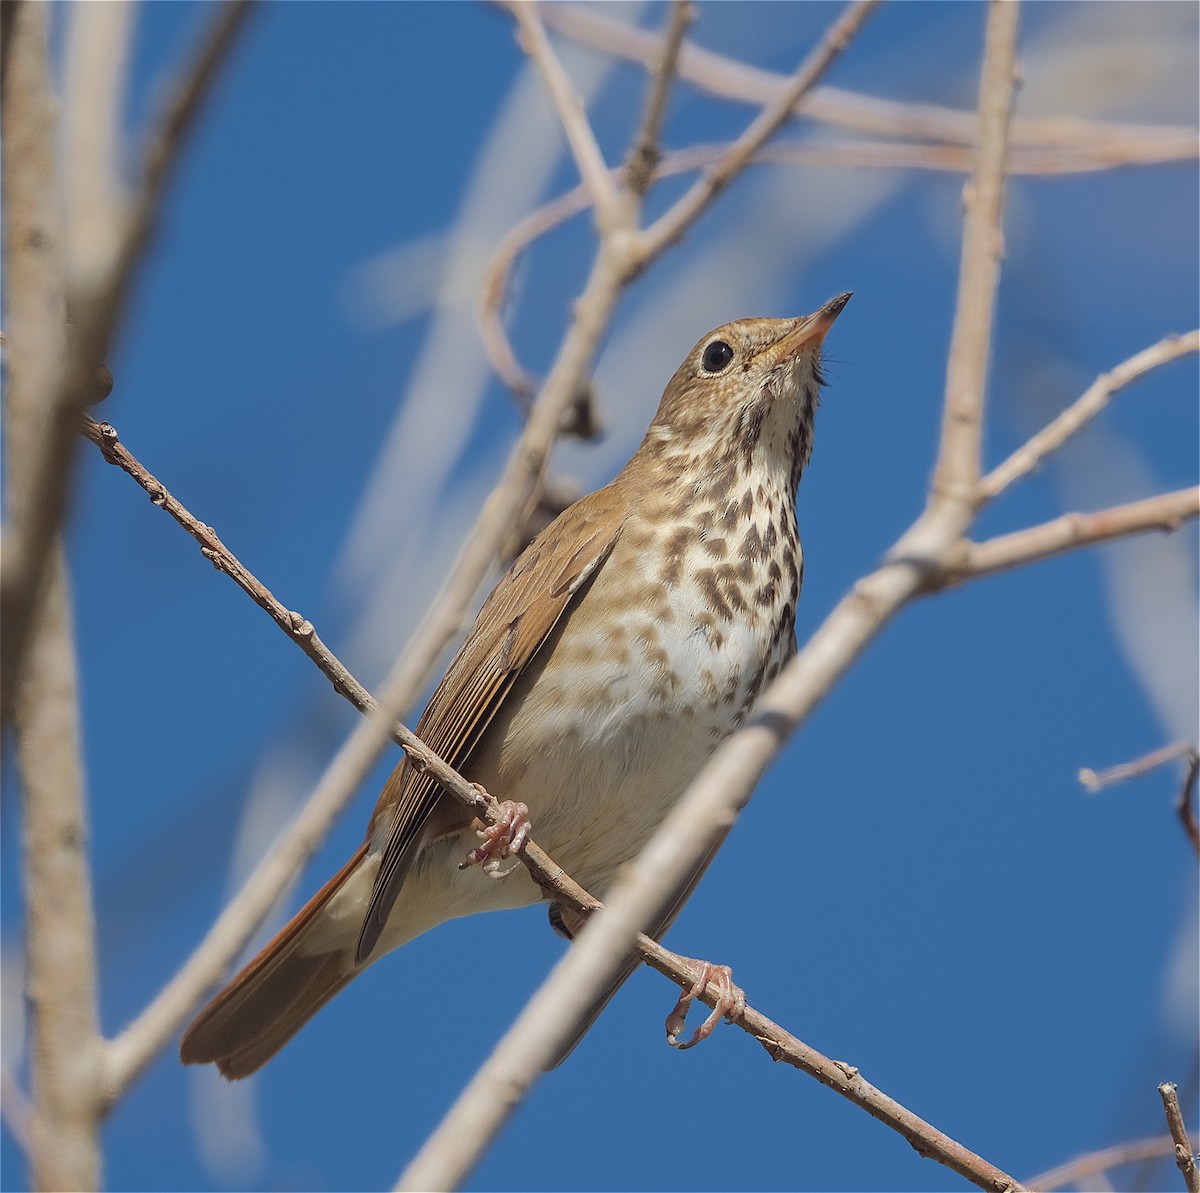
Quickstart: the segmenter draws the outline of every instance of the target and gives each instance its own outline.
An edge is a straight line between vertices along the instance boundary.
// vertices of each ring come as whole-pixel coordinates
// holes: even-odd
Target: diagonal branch
[[[662,156],[659,144],[672,82],[675,78],[680,50],[687,30],[695,17],[695,10],[691,0],[672,0],[667,28],[651,72],[651,85],[641,123],[625,163],[627,184],[636,195],[645,196]]]
[[[621,222],[621,205],[619,196],[579,97],[574,92],[563,68],[548,39],[539,11],[539,4],[530,0],[519,0],[506,6],[517,24],[521,47],[533,63],[558,116],[581,176],[592,197],[600,229],[616,228]]]
[[[642,234],[642,259],[650,261],[680,238],[731,180],[741,172],[758,149],[762,146],[792,118],[794,108],[811,90],[837,59],[877,6],[879,0],[854,0],[800,65],[777,97],[765,106],[737,140],[670,209]]]
[[[796,105],[806,118],[869,135],[927,139],[958,145],[973,145],[978,129],[975,113],[932,104],[888,99],[821,85]],[[1016,118],[1011,133],[1015,146],[1044,149],[1084,149],[1123,154],[1143,149],[1169,157],[1196,155],[1196,129],[1156,125],[1139,125],[1057,116]],[[706,95],[761,106],[774,102],[788,82],[787,76],[746,63],[685,40],[679,57],[678,78]],[[557,2],[544,10],[547,25],[575,41],[629,62],[650,66],[661,52],[663,37],[607,15],[604,7]]]
[[[1058,449],[1104,409],[1115,394],[1151,371],[1180,357],[1200,351],[1200,329],[1185,334],[1168,336],[1124,361],[1108,372],[1099,376],[1079,398],[980,481],[980,492],[986,501],[1000,494],[1013,483],[1036,469],[1046,457]]]
[[[1110,1169],[1127,1164],[1142,1162],[1170,1154],[1173,1149],[1173,1140],[1166,1135],[1146,1139],[1131,1141],[1085,1154],[1037,1175],[1025,1182],[1028,1188],[1043,1193],[1050,1193],[1067,1185],[1087,1188],[1086,1181]]]
[[[1169,532],[1200,516],[1200,487],[1192,487],[1089,514],[1070,513],[1036,526],[966,546],[963,559],[950,570],[954,580],[993,574],[1047,559],[1069,551],[1155,530]]]

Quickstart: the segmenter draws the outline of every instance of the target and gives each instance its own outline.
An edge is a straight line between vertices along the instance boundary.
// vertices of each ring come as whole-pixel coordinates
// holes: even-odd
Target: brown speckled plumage
[[[794,620],[803,567],[793,497],[811,451],[822,339],[850,296],[842,295],[808,318],[743,320],[720,327],[697,343],[668,385],[641,447],[613,482],[567,509],[532,543],[495,587],[417,725],[418,735],[452,765],[500,799],[525,802],[536,839],[566,871],[601,897],[621,865],[634,856],[722,739],[744,722],[760,692],[795,651]],[[459,864],[474,843],[474,822],[405,759],[388,779],[358,852],[198,1017],[182,1038],[181,1057],[188,1063],[214,1062],[230,1078],[244,1077],[269,1059],[317,1009],[367,965],[437,924],[459,915],[535,903],[541,894],[517,862],[501,882]],[[655,928],[665,932],[676,907]]]

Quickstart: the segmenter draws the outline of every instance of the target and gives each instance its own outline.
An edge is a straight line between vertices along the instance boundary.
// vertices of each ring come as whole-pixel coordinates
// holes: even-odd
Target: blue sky
[[[1019,1178],[1079,1152],[1162,1131],[1157,1082],[1176,1080],[1196,1121],[1196,866],[1172,812],[1173,770],[1089,797],[1074,778],[1196,731],[1196,545],[1192,531],[1052,561],[915,605],[888,630],[779,758],[667,943],[731,966],[755,1006]],[[379,682],[442,577],[521,424],[513,402],[485,368],[474,323],[474,283],[487,250],[519,216],[577,181],[502,13],[479,5],[275,4],[258,10],[190,144],[112,361],[117,387],[102,411],[138,457],[290,607],[301,610],[368,686]],[[316,670],[129,480],[85,453],[71,526],[100,944],[102,1025],[112,1035],[137,1013],[182,960],[356,719]],[[948,174],[764,168],[748,174],[624,299],[596,370],[604,440],[561,447],[553,470],[585,489],[608,481],[639,440],[665,382],[695,339],[726,318],[806,312],[842,289],[856,294],[827,343],[830,380],[798,506],[807,567],[797,629],[802,640],[920,510],[932,463],[957,273],[961,178]],[[540,910],[459,921],[413,943],[348,988],[255,1080],[232,1087],[165,1054],[114,1113],[104,1133],[106,1181],[112,1189],[387,1188],[560,952]],[[648,971],[635,977],[567,1065],[541,1082],[471,1181],[474,1189],[950,1189],[961,1184],[862,1113],[728,1029],[684,1055],[661,1041],[672,988]],[[1197,326],[1197,177],[1190,164],[1012,182],[989,396],[986,460],[994,464],[1102,372],[1165,334]],[[1026,5],[1020,112],[1188,126],[1196,121],[1196,9],[1184,4]],[[985,513],[982,536],[1196,482],[1195,360],[1171,365],[1123,395],[1078,442]],[[982,7],[904,3],[882,8],[827,81],[874,95],[972,108],[982,39]],[[527,368],[547,367],[592,251],[587,219],[577,219],[537,246],[519,270],[508,326]],[[702,5],[693,38],[772,70],[789,71],[839,9],[817,4]],[[181,2],[140,8],[128,119],[140,129],[161,81],[210,11]],[[643,97],[642,73],[578,50],[566,56],[610,162],[620,158]],[[5,1053],[20,1055],[18,809],[4,800]],[[682,88],[672,104],[665,140],[673,148],[735,136],[754,111]],[[357,845],[387,760],[293,892],[292,907]],[[19,1153],[3,1134],[4,1187],[25,1183]],[[661,7],[606,9],[654,27]],[[787,137],[846,135],[802,122]]]

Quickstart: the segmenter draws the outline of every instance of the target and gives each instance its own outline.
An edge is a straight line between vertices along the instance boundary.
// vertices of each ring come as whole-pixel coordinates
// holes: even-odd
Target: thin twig
[[[520,365],[505,330],[502,313],[515,263],[535,240],[590,207],[590,193],[585,186],[577,186],[527,215],[501,239],[488,264],[481,289],[480,330],[488,360],[510,391],[524,404],[536,390],[537,380]],[[756,152],[746,165],[798,166],[861,169],[891,169],[969,172],[974,166],[974,152],[965,146],[864,141],[847,143],[819,144],[789,142],[766,145]],[[1185,146],[1175,146],[1164,158],[1156,143],[1128,142],[1111,151],[1101,146],[1079,148],[1016,150],[1009,155],[1009,175],[1050,176],[1193,159],[1200,155],[1197,141],[1189,140]],[[728,152],[728,144],[695,146],[665,154],[654,169],[652,181],[710,166]],[[614,183],[621,184],[626,177],[626,165],[613,170]]]
[[[548,39],[540,14],[540,5],[532,0],[520,0],[506,5],[517,25],[521,47],[534,65],[561,124],[582,179],[592,196],[600,229],[616,228],[623,221],[622,204],[580,99],[573,89]]]
[[[827,72],[878,5],[878,0],[854,0],[830,27],[817,45],[799,66],[777,98],[763,109],[722,157],[707,170],[672,207],[641,235],[642,259],[648,262],[680,238],[731,180],[742,171],[758,149],[792,118],[795,107]]]
[[[988,575],[1047,559],[1069,551],[1151,531],[1173,532],[1185,523],[1200,517],[1200,488],[1192,488],[1164,494],[1089,514],[1069,513],[1045,523],[976,543],[966,544],[961,558],[951,569],[952,580]]]
[[[1198,823],[1196,803],[1197,781],[1200,774],[1200,754],[1194,748],[1189,755],[1187,772],[1176,803],[1176,809],[1185,833],[1198,857],[1200,857],[1200,823]]]
[[[1078,780],[1090,794],[1096,794],[1108,786],[1141,776],[1175,759],[1192,755],[1195,751],[1189,743],[1179,742],[1157,749],[1129,762],[1116,765],[1099,772],[1089,768],[1082,768],[1078,773]]]
[[[1177,1086],[1173,1083],[1162,1083],[1157,1087],[1163,1102],[1165,1115],[1174,1146],[1176,1162],[1183,1176],[1188,1193],[1200,1193],[1200,1175],[1197,1168],[1197,1158],[1193,1150],[1183,1118],[1179,1102]]]
[[[946,389],[939,451],[932,488],[939,497],[960,501],[976,501],[980,467],[984,398],[995,299],[1003,250],[1002,215],[1005,189],[1008,131],[1016,85],[1015,55],[1018,9],[1015,0],[991,0],[978,105],[979,123],[977,168],[964,193],[965,214],[958,294],[946,376]]]
[[[1200,752],[1191,744],[1184,742],[1166,746],[1127,763],[1117,765],[1100,772],[1087,768],[1080,769],[1078,779],[1090,793],[1096,793],[1110,785],[1143,775],[1164,764],[1179,758],[1187,760],[1185,774],[1176,802],[1176,811],[1186,835],[1195,852],[1200,856],[1200,830],[1194,805],[1198,773],[1200,769]]]
[[[672,82],[675,76],[680,48],[687,31],[695,17],[695,10],[691,0],[672,0],[665,33],[651,72],[651,84],[639,129],[625,163],[627,184],[638,197],[646,194],[661,158],[660,139]]]
[[[1165,1135],[1147,1139],[1131,1141],[1085,1154],[1025,1180],[1026,1187],[1039,1193],[1048,1193],[1068,1185],[1077,1185],[1083,1187],[1083,1183],[1103,1172],[1124,1165],[1153,1159],[1173,1153],[1174,1144],[1170,1136]]]
[[[979,484],[984,499],[992,499],[1009,487],[1012,483],[1036,469],[1047,456],[1055,451],[1103,410],[1115,394],[1154,369],[1179,358],[1200,351],[1200,329],[1185,334],[1168,336],[1124,361],[1108,372],[1099,376],[1085,392],[1051,422],[989,473]]]
[[[964,145],[973,145],[978,129],[975,113],[931,104],[885,99],[825,85],[812,90],[796,107],[806,118],[873,135],[935,140]],[[1123,154],[1139,143],[1170,155],[1195,155],[1196,131],[1191,128],[1130,124],[1054,116],[1017,118],[1012,125],[1012,143],[1018,147],[1111,149]],[[786,76],[733,59],[685,40],[680,56],[678,72],[680,80],[708,95],[762,106],[774,102],[788,82]],[[651,67],[661,50],[662,37],[654,31],[641,29],[607,15],[604,7],[559,3],[545,8],[545,23],[573,40],[631,62]]]

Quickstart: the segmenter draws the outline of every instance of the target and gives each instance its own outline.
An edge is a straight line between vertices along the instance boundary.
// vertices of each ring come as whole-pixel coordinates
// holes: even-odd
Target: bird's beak
[[[771,357],[771,364],[781,363],[792,358],[804,347],[819,347],[830,329],[851,297],[853,292],[845,292],[830,300],[814,313],[801,320],[795,328],[784,336],[767,350]]]

